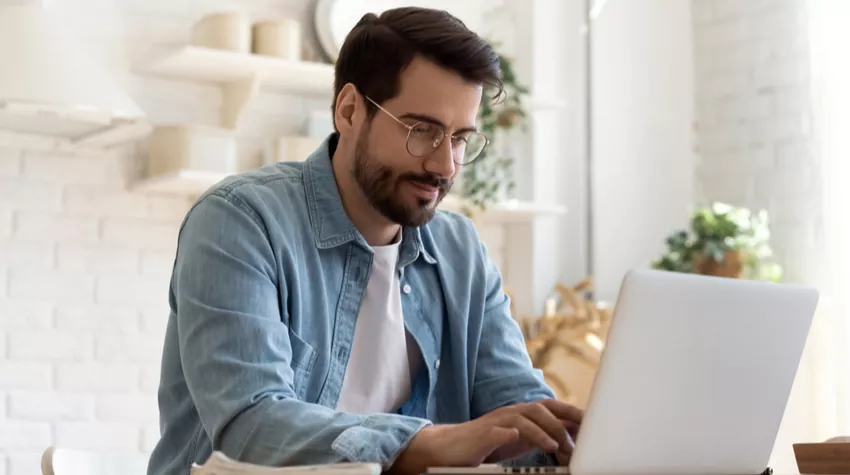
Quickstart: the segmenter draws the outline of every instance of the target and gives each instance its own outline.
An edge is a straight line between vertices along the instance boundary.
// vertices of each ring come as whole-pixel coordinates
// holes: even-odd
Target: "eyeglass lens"
[[[445,133],[443,129],[433,124],[422,122],[414,125],[410,130],[407,142],[408,152],[415,156],[424,156],[433,152],[445,140]],[[461,164],[467,164],[479,157],[487,143],[485,136],[477,132],[465,132],[451,136],[453,157],[455,161]]]

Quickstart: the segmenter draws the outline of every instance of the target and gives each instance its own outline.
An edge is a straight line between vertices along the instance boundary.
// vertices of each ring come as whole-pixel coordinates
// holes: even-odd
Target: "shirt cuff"
[[[389,470],[403,450],[405,450],[412,439],[421,429],[432,424],[430,421],[418,418],[388,414],[380,414],[367,417],[362,423],[344,430],[334,441],[332,445],[333,450],[351,462],[360,463],[379,463],[384,471]]]

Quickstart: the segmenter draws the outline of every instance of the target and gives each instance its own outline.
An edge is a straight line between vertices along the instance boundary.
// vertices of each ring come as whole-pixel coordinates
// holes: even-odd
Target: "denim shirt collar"
[[[304,170],[304,184],[307,196],[307,204],[315,243],[318,249],[333,248],[354,241],[368,249],[370,248],[361,234],[350,220],[342,204],[340,195],[331,164],[331,159],[338,141],[338,134],[334,133],[326,138],[318,149],[306,160]],[[399,267],[403,268],[422,256],[426,262],[433,264],[437,262],[433,252],[429,252],[423,244],[420,229],[416,227],[403,227],[399,263]]]

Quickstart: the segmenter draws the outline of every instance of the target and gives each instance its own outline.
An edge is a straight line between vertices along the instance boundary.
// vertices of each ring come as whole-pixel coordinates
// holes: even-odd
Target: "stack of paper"
[[[319,475],[381,475],[381,468],[380,464],[358,463],[346,463],[315,465],[276,467],[258,465],[241,462],[231,459],[221,452],[215,451],[203,465],[193,465],[190,475]]]

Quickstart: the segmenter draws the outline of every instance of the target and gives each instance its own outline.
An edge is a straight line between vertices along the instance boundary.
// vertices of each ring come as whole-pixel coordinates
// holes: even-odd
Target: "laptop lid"
[[[649,270],[630,271],[623,280],[606,342],[570,467],[572,475],[611,474],[676,474],[749,475],[762,473],[766,469],[817,305],[818,291],[804,287]]]

